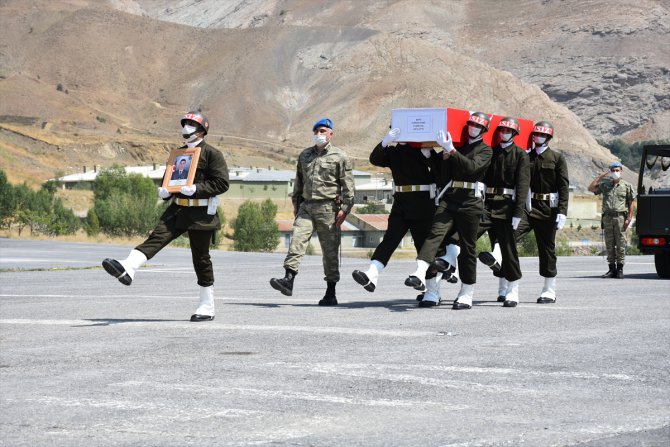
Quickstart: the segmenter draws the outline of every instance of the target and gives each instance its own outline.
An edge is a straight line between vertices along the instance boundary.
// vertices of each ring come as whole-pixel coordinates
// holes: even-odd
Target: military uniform
[[[334,283],[339,281],[338,251],[340,244],[340,233],[335,225],[335,219],[339,209],[348,214],[353,206],[354,194],[354,184],[351,162],[344,152],[329,142],[320,152],[315,145],[303,150],[298,159],[295,183],[293,193],[293,205],[297,210],[290,247],[284,262],[284,268],[297,273],[312,234],[316,230],[322,250],[325,280]]]
[[[515,233],[516,240],[521,240],[524,235],[533,229],[538,247],[540,275],[546,278],[552,278],[557,275],[555,247],[556,219],[558,214],[567,215],[569,188],[568,170],[566,161],[563,155],[547,147],[540,155],[534,150],[529,151],[530,169],[531,211],[525,212],[524,216]]]
[[[420,250],[429,232],[436,206],[435,198],[442,156],[430,148],[430,157],[425,157],[420,149],[411,147],[406,144],[399,144],[394,147],[383,147],[380,142],[373,150],[369,157],[370,163],[376,166],[390,168],[395,186],[394,199],[388,221],[388,226],[382,241],[376,248],[371,259],[379,261],[385,266],[407,232],[410,231],[417,251]]]
[[[630,204],[634,201],[634,192],[631,184],[622,179],[615,183],[610,179],[604,179],[597,184],[594,191],[596,195],[602,194],[602,223],[604,234],[607,253],[607,260],[610,265],[615,264],[623,266],[625,258],[625,250],[627,243],[626,234],[624,228],[625,222]]]
[[[442,195],[433,219],[429,235],[422,246],[417,259],[429,263],[434,261],[446,235],[455,232],[459,233],[461,253],[458,257],[459,275],[462,283],[470,285],[476,283],[476,254],[475,249],[479,224],[483,211],[483,191],[477,194],[475,182],[481,182],[491,161],[492,153],[491,148],[480,139],[462,147],[442,163],[441,174],[441,183],[445,184],[447,189]]]
[[[221,223],[217,212],[213,214],[208,214],[207,199],[215,197],[227,191],[229,187],[229,175],[226,162],[221,152],[203,141],[199,145],[201,150],[194,179],[196,190],[195,194],[189,197],[179,193],[174,194],[174,198],[169,198],[172,202],[161,216],[158,223],[146,241],[134,248],[142,253],[149,259],[172,241],[187,231],[188,233],[194,267],[198,282],[201,287],[207,287],[213,285],[214,281],[213,269],[209,252],[210,243],[216,231],[221,228]]]
[[[511,222],[513,217],[523,218],[530,180],[529,159],[526,151],[514,144],[507,147],[496,146],[493,150],[492,161],[483,178],[487,188],[484,212],[480,223],[478,237],[488,230],[492,240],[496,240],[500,246],[502,258],[502,263],[499,275],[503,277],[508,281],[516,281],[522,277],[514,233]]]

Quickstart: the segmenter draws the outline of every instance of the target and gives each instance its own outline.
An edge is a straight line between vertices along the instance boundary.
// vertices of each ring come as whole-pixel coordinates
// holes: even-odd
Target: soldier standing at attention
[[[453,305],[454,309],[471,309],[476,279],[476,245],[479,222],[483,211],[483,202],[484,186],[481,182],[491,161],[492,153],[491,149],[482,139],[490,124],[490,117],[482,112],[472,113],[467,121],[468,143],[457,150],[454,146],[449,132],[439,131],[436,141],[444,148],[441,175],[442,180],[446,185],[440,195],[441,199],[434,216],[430,232],[421,249],[417,258],[417,270],[406,279],[405,285],[418,289],[424,286],[429,266],[440,272],[439,263],[435,263],[437,252],[446,235],[455,231],[460,235],[460,253],[458,257],[458,266],[461,283],[461,288]]]
[[[339,229],[353,206],[354,196],[354,184],[351,161],[344,152],[330,143],[333,133],[333,122],[327,117],[315,123],[313,127],[315,145],[303,150],[298,159],[295,184],[292,198],[295,217],[291,242],[284,264],[285,278],[271,278],[270,283],[273,288],[288,296],[292,295],[294,280],[312,234],[316,230],[323,256],[323,264],[327,289],[325,294],[318,304],[322,306],[333,306],[338,304],[335,291],[335,287],[340,278],[338,260],[338,251],[341,241]]]
[[[535,123],[531,136],[534,148],[529,152],[530,168],[530,182],[531,210],[526,212],[515,233],[515,237],[518,242],[525,235],[533,229],[538,249],[539,261],[539,272],[545,279],[543,288],[537,301],[538,304],[554,303],[556,299],[556,280],[557,270],[556,266],[555,241],[556,231],[562,229],[565,224],[568,206],[569,186],[568,170],[566,160],[562,154],[549,148],[548,144],[554,134],[553,126],[546,120]]]
[[[189,112],[181,118],[182,136],[187,144],[181,148],[201,147],[200,153],[196,169],[193,186],[181,186],[180,192],[174,195],[162,187],[158,189],[159,198],[173,201],[160,218],[158,223],[146,240],[131,251],[126,259],[118,260],[107,258],[102,263],[105,270],[125,285],[131,285],[136,271],[149,259],[153,258],[158,252],[172,241],[184,233],[188,234],[193,263],[200,291],[200,303],[189,321],[196,322],[214,320],[215,312],[213,289],[214,279],[213,268],[209,252],[210,243],[215,233],[221,226],[217,211],[218,195],[227,191],[229,187],[229,173],[223,154],[203,141],[209,129],[209,120],[201,112]]]
[[[625,257],[625,249],[627,244],[626,231],[632,219],[635,200],[632,185],[620,178],[623,166],[618,161],[610,164],[609,169],[594,179],[588,187],[589,191],[602,196],[602,226],[604,233],[609,271],[600,277],[624,279],[623,269]]]

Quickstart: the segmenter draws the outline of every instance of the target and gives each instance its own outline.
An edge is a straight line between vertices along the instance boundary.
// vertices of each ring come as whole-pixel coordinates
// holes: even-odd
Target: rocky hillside
[[[356,158],[356,168],[366,170],[367,153],[386,132],[391,108],[448,106],[514,115],[532,120],[549,119],[558,129],[554,147],[565,151],[570,164],[572,184],[581,191],[613,156],[595,142],[593,130],[569,103],[562,105],[546,95],[544,81],[525,82],[522,75],[502,63],[494,42],[509,50],[501,35],[514,36],[529,49],[534,47],[532,36],[547,28],[526,22],[544,17],[536,8],[562,9],[550,1],[509,1],[525,8],[522,21],[514,18],[495,2],[465,1],[451,2],[398,0],[322,2],[279,0],[214,1],[110,0],[6,0],[0,4],[0,25],[4,31],[0,40],[0,123],[6,130],[0,134],[0,150],[13,156],[2,160],[4,170],[20,164],[20,149],[30,152],[35,147],[16,135],[26,135],[62,152],[62,166],[51,160],[47,167],[67,170],[89,154],[92,163],[132,162],[163,159],[179,130],[177,119],[186,109],[201,108],[212,120],[211,139],[225,150],[233,164],[242,154],[262,164],[289,165],[299,149],[310,143],[311,123],[323,116],[330,116],[336,124],[336,142]],[[541,41],[548,48],[560,40],[560,24]],[[522,61],[535,60],[519,50],[517,65],[538,75]],[[601,96],[590,95],[590,107],[600,107]],[[650,119],[637,128],[657,129]],[[78,148],[76,163],[70,160],[70,148]],[[513,23],[513,33],[501,33],[506,23]],[[635,114],[648,113],[641,104]],[[578,61],[569,65],[577,71]]]
[[[509,71],[524,81],[538,86],[552,99],[573,111],[596,138],[661,139],[670,136],[670,2],[654,0],[629,1],[625,0],[507,0],[503,2],[490,0],[433,1],[399,0],[355,2],[331,2],[260,0],[229,1],[207,0],[178,2],[163,0],[116,1],[118,8],[168,21],[206,28],[255,28],[263,26],[294,24],[304,26],[352,26],[378,30],[409,38],[416,37],[438,43],[501,70]],[[317,2],[328,6],[315,6]]]

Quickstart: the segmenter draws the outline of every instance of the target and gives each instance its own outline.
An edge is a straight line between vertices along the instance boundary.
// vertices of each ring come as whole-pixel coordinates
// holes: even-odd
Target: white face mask
[[[468,126],[468,132],[470,137],[473,138],[477,138],[482,133],[482,129],[478,128],[474,126]]]
[[[502,141],[504,142],[508,142],[512,139],[513,135],[513,133],[511,132],[501,132],[500,135]]]
[[[533,135],[532,139],[534,143],[538,144],[539,145],[544,145],[547,139],[546,137],[541,136],[537,135]]]
[[[621,175],[621,172],[619,171],[612,171],[611,173],[610,171],[610,176],[613,180],[617,180],[620,179]]]
[[[327,139],[325,135],[321,134],[317,134],[312,138],[314,138],[314,142],[315,142],[317,146],[323,146],[327,144]]]
[[[190,142],[192,139],[195,135],[194,135],[197,130],[196,126],[192,126],[187,124],[183,126],[182,131],[182,137]]]

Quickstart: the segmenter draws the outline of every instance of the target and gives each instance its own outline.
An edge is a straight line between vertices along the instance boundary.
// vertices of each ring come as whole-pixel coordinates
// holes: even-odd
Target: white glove
[[[190,186],[182,186],[180,191],[182,195],[191,196],[196,192],[196,185],[192,185]]]
[[[521,218],[517,217],[512,217],[511,225],[512,225],[513,230],[516,230],[520,224]]]
[[[397,141],[399,136],[401,132],[401,129],[397,128],[392,128],[388,133],[383,139],[381,143],[382,147],[386,147],[392,142]]]
[[[556,228],[557,230],[561,230],[564,226],[566,222],[566,215],[562,214],[558,214],[556,220]]]
[[[452,138],[449,132],[445,133],[444,131],[440,130],[437,135],[436,141],[446,152],[451,153],[456,150],[453,144]]]
[[[172,195],[166,188],[160,187],[158,189],[158,195],[161,199],[165,199],[169,198]]]

